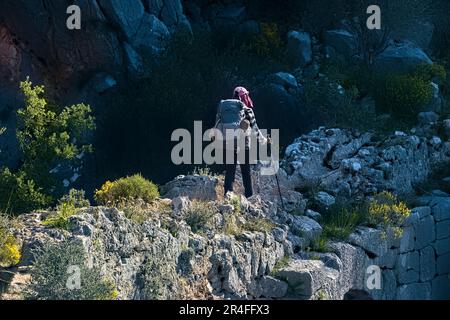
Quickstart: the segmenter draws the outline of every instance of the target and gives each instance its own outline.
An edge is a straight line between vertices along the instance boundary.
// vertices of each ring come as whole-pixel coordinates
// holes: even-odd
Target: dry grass
[[[172,210],[170,202],[163,199],[158,199],[149,203],[138,200],[124,202],[118,205],[118,209],[123,211],[126,217],[136,222],[141,223],[152,218],[157,214],[169,214]]]
[[[219,202],[223,202],[225,200],[224,195],[224,176],[222,175],[218,176],[217,175],[218,181],[215,188],[216,193],[217,197],[217,199]]]
[[[180,299],[185,300],[209,300],[213,299],[211,288],[207,276],[210,269],[210,263],[207,257],[201,257],[194,266],[193,275],[196,275],[197,280],[189,280],[185,278],[180,278],[180,284],[181,290],[180,295]]]

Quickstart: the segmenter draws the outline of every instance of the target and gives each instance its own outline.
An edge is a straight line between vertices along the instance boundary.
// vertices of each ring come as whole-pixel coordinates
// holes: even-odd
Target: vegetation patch
[[[422,111],[426,104],[430,102],[432,97],[432,90],[430,82],[416,75],[392,75],[387,77],[383,85],[379,87],[381,89],[376,96],[378,104],[383,107],[384,110],[401,119],[415,120],[418,113]]]
[[[52,103],[48,102],[44,96],[44,86],[34,86],[28,79],[19,85],[25,98],[25,107],[18,110],[17,138],[23,157],[21,166],[15,171],[4,167],[0,172],[0,210],[10,213],[19,214],[46,207],[52,203],[55,197],[59,197],[66,192],[61,177],[58,177],[58,168],[64,165],[68,167],[74,166],[81,161],[83,153],[92,152],[92,147],[85,142],[90,131],[95,130],[94,118],[91,114],[91,108],[84,104],[78,104],[62,108]]]
[[[405,202],[399,201],[396,196],[388,192],[382,192],[374,197],[368,204],[368,224],[371,226],[376,226],[381,227],[386,230],[389,228],[393,228],[396,236],[399,237],[402,235],[402,229],[401,227],[406,218],[411,215],[411,211],[408,207]]]
[[[144,286],[143,291],[146,300],[161,300],[175,298],[176,292],[178,292],[179,283],[175,265],[166,261],[165,256],[156,254],[151,257],[149,257],[143,268],[143,272],[142,274]]]
[[[357,226],[365,223],[366,219],[366,215],[361,205],[338,204],[332,208],[324,215],[323,226],[323,236],[325,237],[332,238],[338,240],[347,240],[350,234],[355,231]],[[323,244],[324,239],[318,239],[319,244]]]
[[[245,230],[253,232],[270,232],[275,226],[275,225],[271,220],[267,219],[257,219],[251,218],[253,219],[248,219],[245,223],[242,228]]]
[[[121,178],[112,182],[110,181],[106,181],[99,190],[95,190],[95,197],[96,202],[102,205],[113,206],[119,206],[130,201],[141,199],[145,202],[149,203],[155,200],[159,197],[159,193],[157,185],[146,179],[140,174],[136,174],[128,177]]]
[[[115,286],[110,280],[103,278],[98,268],[88,268],[85,264],[86,255],[84,249],[81,244],[69,241],[65,241],[57,244],[47,244],[42,251],[37,257],[34,265],[31,271],[31,281],[27,289],[26,298],[36,300],[115,300],[119,296]]]
[[[71,189],[68,194],[64,196],[60,199],[55,212],[50,214],[43,222],[44,225],[49,226],[56,228],[68,230],[69,228],[69,219],[77,213],[79,209],[90,206],[89,200],[85,199],[85,195],[83,190]]]
[[[4,214],[0,212],[0,268],[8,267],[16,265],[20,262],[21,256],[21,252],[19,243],[11,232],[11,222],[9,218]]]
[[[186,216],[186,222],[191,228],[192,232],[197,233],[205,231],[210,225],[211,220],[217,211],[213,204],[205,201],[193,201],[189,211]]]
[[[291,257],[287,255],[277,261],[271,272],[272,275],[276,275],[280,270],[288,266],[291,260]]]
[[[326,234],[322,233],[319,237],[313,238],[311,241],[310,247],[308,249],[313,252],[324,253],[330,252],[331,250],[328,244],[329,240]]]
[[[388,229],[392,229],[397,237],[400,237],[402,233],[402,225],[404,220],[412,213],[405,202],[399,200],[394,194],[384,191],[360,203],[346,204],[339,204],[334,206],[324,215],[323,226],[323,232],[322,237],[345,241],[355,231],[358,226],[364,225],[376,228],[380,228],[386,232]],[[325,240],[317,238],[319,250]]]

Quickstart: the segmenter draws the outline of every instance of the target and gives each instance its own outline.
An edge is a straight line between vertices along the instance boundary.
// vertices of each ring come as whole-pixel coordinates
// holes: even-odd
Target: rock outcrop
[[[87,265],[99,267],[104,275],[115,283],[121,299],[149,299],[146,287],[146,265],[151,261],[159,266],[157,277],[165,275],[161,283],[168,283],[156,298],[229,298],[250,299],[263,298],[328,299],[361,298],[384,299],[450,299],[450,287],[448,281],[450,261],[450,194],[437,190],[417,198],[418,206],[404,222],[400,236],[392,229],[377,229],[361,226],[344,242],[327,241],[328,252],[313,252],[314,243],[323,233],[321,213],[326,213],[339,199],[362,198],[386,190],[399,194],[411,194],[415,184],[426,180],[436,166],[449,162],[449,142],[436,137],[416,136],[399,132],[381,141],[371,134],[361,134],[339,129],[321,128],[299,138],[287,148],[282,170],[278,172],[280,191],[274,176],[261,175],[258,165],[252,173],[255,195],[248,199],[233,194],[223,195],[222,177],[196,175],[180,176],[162,187],[163,198],[158,209],[139,208],[147,218],[136,222],[129,208],[125,213],[116,209],[100,207],[85,208],[70,219],[69,230],[55,229],[42,224],[49,212],[22,215],[16,234],[21,241],[23,255],[18,274],[5,298],[12,297],[21,290],[35,256],[45,244],[67,240],[81,242],[87,254]],[[238,170],[234,192],[243,193],[241,178]],[[302,194],[296,190],[317,190],[314,195]],[[312,202],[318,213],[310,209]]]
[[[196,287],[204,296],[183,296],[191,299],[208,297],[249,299],[258,298],[325,299],[342,299],[350,292],[359,291],[374,299],[450,299],[450,287],[448,283],[450,247],[450,197],[433,196],[421,199],[427,206],[416,208],[405,223],[403,235],[397,239],[392,233],[360,226],[350,237],[348,242],[329,242],[330,253],[316,253],[303,251],[293,252],[294,238],[312,239],[323,231],[320,225],[309,217],[291,215],[292,222],[288,224],[273,222],[272,228],[257,231],[246,226],[262,208],[262,216],[270,219],[256,197],[240,204],[241,213],[234,217],[237,229],[233,231],[224,227],[233,215],[234,205],[220,205],[210,228],[203,233],[194,233],[184,219],[191,205],[190,201],[177,198],[172,200],[173,214],[155,212],[143,223],[134,222],[116,209],[97,207],[83,209],[80,213],[70,219],[70,227],[68,231],[54,229],[41,225],[46,213],[29,214],[21,217],[22,228],[15,232],[23,244],[23,257],[17,279],[27,278],[27,271],[32,265],[34,255],[39,253],[45,244],[67,240],[77,241],[83,245],[88,256],[87,265],[99,267],[103,275],[115,283],[121,299],[146,299],[145,266],[150,261],[160,260],[158,271],[173,282],[159,299],[177,298]],[[20,293],[17,282],[13,280],[15,292]],[[22,290],[27,282],[21,282]]]
[[[400,194],[406,194],[412,192],[414,184],[424,181],[431,173],[434,166],[450,161],[450,143],[436,136],[426,137],[398,132],[383,141],[378,141],[373,135],[352,132],[348,130],[320,128],[295,140],[286,150],[282,166],[287,174],[287,184],[294,188],[302,189],[314,187],[327,192],[333,196],[353,197],[353,196],[373,194],[383,190],[388,190]]]
[[[392,42],[375,60],[375,69],[382,74],[386,74],[394,72],[405,73],[412,71],[418,66],[425,64],[432,64],[432,62],[428,55],[419,47],[412,43],[407,41],[401,42]]]

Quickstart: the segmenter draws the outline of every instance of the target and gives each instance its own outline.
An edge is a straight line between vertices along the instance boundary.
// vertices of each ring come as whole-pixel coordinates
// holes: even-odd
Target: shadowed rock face
[[[174,28],[180,23],[189,24],[184,16],[180,1],[147,1],[135,0],[129,1],[101,0],[53,1],[17,1],[7,0],[2,3],[2,10],[0,17],[3,22],[2,28],[8,28],[20,52],[14,53],[12,47],[5,49],[6,40],[2,40],[1,52],[7,51],[11,54],[26,56],[32,61],[29,69],[21,70],[16,81],[26,75],[36,76],[40,73],[60,82],[70,80],[75,77],[79,80],[79,73],[88,74],[94,70],[119,73],[126,70],[126,60],[123,56],[125,41],[129,42],[139,53],[143,53],[142,49],[149,49],[152,53],[160,51],[164,45],[164,40],[171,36],[165,22]],[[81,18],[82,30],[68,30],[66,26],[66,8],[73,4],[79,5],[82,14]]]
[[[20,107],[19,83],[29,76],[32,82],[46,85],[46,94],[62,103],[83,101],[92,105],[95,109],[99,109],[104,102],[99,95],[113,86],[99,90],[98,87],[104,87],[102,75],[107,75],[109,83],[120,84],[128,77],[135,79],[141,77],[146,71],[143,62],[163,51],[172,32],[177,31],[179,26],[190,31],[190,25],[183,13],[181,0],[150,1],[146,0],[70,0],[51,1],[45,0],[27,1],[4,0],[0,6],[0,102],[1,123],[8,126],[8,130],[0,139],[3,154],[2,161],[7,158],[9,167],[15,167],[19,159],[17,144],[14,136],[15,126],[13,112]],[[66,25],[67,8],[74,4],[81,8],[81,30],[69,30]]]
[[[20,48],[14,43],[12,36],[10,32],[5,26],[0,27],[0,64],[3,76],[3,80],[7,81],[12,79],[17,78],[20,71],[19,69],[21,62]]]
[[[15,40],[20,46],[20,54],[30,60],[30,69],[22,71],[18,80],[23,79],[26,74],[35,77],[40,74],[49,80],[67,81],[79,72],[86,72],[97,69],[111,70],[122,63],[121,49],[118,35],[109,27],[106,19],[96,1],[78,1],[83,13],[82,18],[82,31],[69,31],[66,26],[66,9],[73,2],[67,1],[36,1],[32,2],[26,1],[5,1],[2,5],[2,12],[4,24],[12,34]]]

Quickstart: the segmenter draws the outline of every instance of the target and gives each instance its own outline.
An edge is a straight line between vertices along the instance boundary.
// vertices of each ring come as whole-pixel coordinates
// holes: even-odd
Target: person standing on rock
[[[216,124],[215,128],[221,132],[224,142],[224,151],[225,177],[224,190],[225,196],[229,191],[233,191],[233,187],[237,165],[239,162],[241,170],[243,183],[246,197],[251,197],[253,193],[250,164],[257,159],[250,159],[250,141],[252,134],[257,138],[259,143],[263,144],[270,143],[270,137],[268,140],[259,130],[253,110],[253,102],[247,89],[243,87],[235,87],[232,99],[222,100],[219,104],[216,116]],[[226,134],[226,130],[237,130],[241,133],[240,138],[245,138],[244,149],[242,151],[237,142],[239,138],[233,137],[232,141],[227,141]],[[231,157],[227,157],[227,153],[231,153]]]

